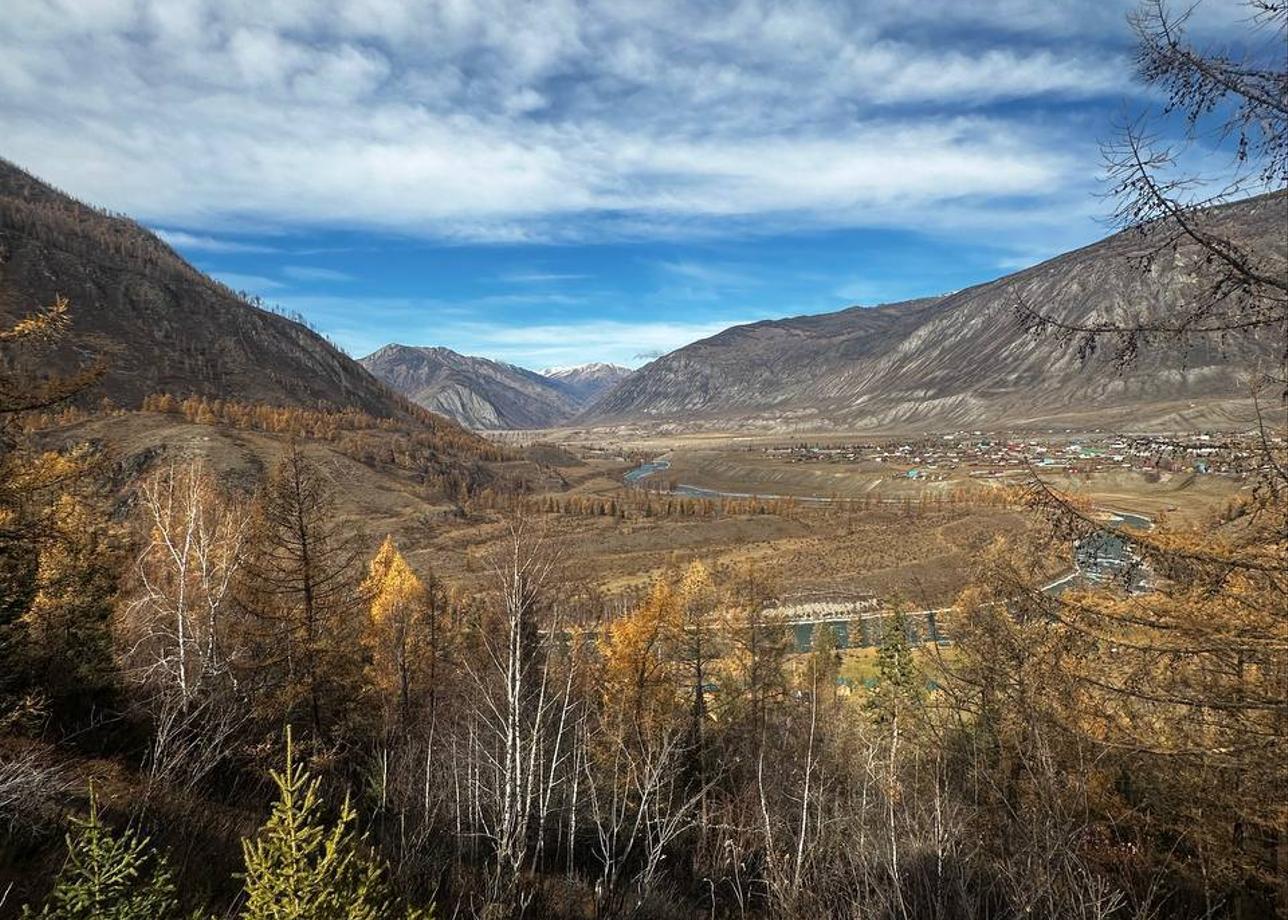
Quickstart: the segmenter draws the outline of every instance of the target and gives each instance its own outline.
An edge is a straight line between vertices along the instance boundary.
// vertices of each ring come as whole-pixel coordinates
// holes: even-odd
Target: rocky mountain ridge
[[[1146,427],[1168,430],[1248,424],[1252,380],[1262,371],[1282,371],[1285,344],[1271,327],[1257,333],[1149,343],[1133,361],[1119,368],[1111,347],[1082,360],[1073,343],[1024,331],[1015,314],[1018,299],[1068,323],[1163,315],[1192,289],[1195,253],[1182,248],[1146,270],[1139,263],[1146,244],[1138,234],[1121,233],[1004,278],[939,297],[738,326],[665,355],[642,368],[602,398],[576,422],[592,426],[676,425],[716,428],[942,430],[963,428]],[[1288,193],[1280,192],[1223,206],[1209,216],[1221,229],[1257,255],[1269,271],[1288,272]]]
[[[361,359],[361,363],[377,377],[419,405],[448,416],[469,427],[481,430],[543,428],[561,424],[588,405],[584,381],[571,371],[568,381],[549,377],[514,365],[485,358],[463,355],[445,347],[424,347],[390,344]]]

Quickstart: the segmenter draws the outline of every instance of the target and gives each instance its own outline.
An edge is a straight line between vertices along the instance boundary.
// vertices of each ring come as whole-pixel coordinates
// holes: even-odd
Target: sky
[[[609,361],[631,366],[737,323],[929,296],[990,280],[1107,234],[1099,149],[1117,121],[1158,101],[1133,81],[1127,0],[793,0],[604,0],[6,0],[0,22],[0,155],[83,200],[129,214],[153,229],[198,267],[234,287],[296,312],[356,357],[387,343],[438,345],[531,367]],[[1246,10],[1234,0],[1206,0],[1193,15],[1192,32],[1216,46],[1245,31]]]

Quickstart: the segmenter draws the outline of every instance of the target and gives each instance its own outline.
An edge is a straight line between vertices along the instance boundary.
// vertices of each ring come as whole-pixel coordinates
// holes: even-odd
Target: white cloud
[[[760,279],[753,272],[742,266],[715,264],[690,260],[658,261],[657,266],[665,272],[688,281],[715,288],[743,288],[755,286],[760,283]]]
[[[0,21],[0,121],[6,125],[3,154],[76,194],[147,220],[209,233],[239,227],[341,224],[455,239],[518,241],[699,234],[712,225],[745,229],[770,225],[943,227],[945,214],[972,199],[1021,198],[1062,203],[1085,190],[1094,147],[1075,149],[1060,132],[987,108],[998,100],[1068,100],[1121,92],[1128,69],[1114,48],[1089,40],[1076,52],[1059,40],[1072,29],[1123,30],[1119,9],[1109,15],[1093,0],[1074,5],[1006,0],[1000,13],[976,2],[931,3],[941,20],[919,9],[892,18],[886,4],[731,0],[717,4],[548,0],[401,3],[394,0],[140,0],[94,3],[10,0]],[[1050,40],[1003,47],[955,38],[951,24],[965,20],[991,28],[1022,29]]]
[[[872,83],[872,98],[883,103],[924,102],[952,98],[961,99],[964,105],[978,107],[1001,100],[1038,97],[1048,95],[1082,97],[1127,90],[1130,66],[1125,60],[1108,57],[1089,59],[1057,55],[1049,51],[1020,53],[1007,49],[995,49],[976,54],[951,52],[931,58],[908,53],[908,48],[896,46],[878,49],[876,53],[854,60],[855,79]]]
[[[286,265],[281,270],[282,275],[293,280],[304,282],[348,282],[356,280],[355,276],[342,271],[321,267],[293,265]]]
[[[520,271],[500,275],[497,280],[505,283],[526,285],[531,284],[537,285],[561,283],[572,281],[588,280],[591,276],[586,274],[531,271]]]
[[[445,346],[464,354],[478,355],[535,369],[555,365],[571,365],[593,360],[636,366],[655,354],[664,353],[717,333],[733,325],[770,318],[774,312],[727,312],[692,322],[666,319],[633,321],[586,318],[577,320],[512,323],[476,319],[489,314],[489,307],[558,306],[574,299],[558,294],[523,297],[502,295],[458,301],[446,301],[420,297],[373,297],[289,294],[273,298],[288,309],[301,311],[353,355],[367,355],[393,340],[406,345]]]
[[[597,321],[515,326],[480,323],[447,324],[432,331],[434,344],[446,344],[455,350],[489,357],[533,368],[577,364],[592,356],[595,360],[635,367],[649,359],[651,355],[664,353],[718,333],[732,326],[762,317],[703,322],[643,322]]]
[[[273,247],[219,238],[207,235],[189,233],[181,230],[170,230],[157,228],[153,231],[163,240],[171,246],[182,251],[199,251],[215,253],[270,253],[280,251]]]

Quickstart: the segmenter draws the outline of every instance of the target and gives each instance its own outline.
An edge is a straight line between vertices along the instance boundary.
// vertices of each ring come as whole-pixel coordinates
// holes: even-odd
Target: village
[[[1077,437],[1046,432],[1042,435],[999,437],[979,431],[960,431],[939,436],[835,445],[805,443],[761,448],[764,455],[784,462],[849,464],[873,470],[878,464],[894,468],[907,479],[935,481],[961,475],[963,468],[972,478],[992,478],[1023,475],[1032,469],[1058,473],[1085,474],[1108,471],[1131,471],[1145,474],[1188,473],[1242,478],[1250,460],[1262,446],[1257,435],[1205,433],[1187,436],[1096,434]]]

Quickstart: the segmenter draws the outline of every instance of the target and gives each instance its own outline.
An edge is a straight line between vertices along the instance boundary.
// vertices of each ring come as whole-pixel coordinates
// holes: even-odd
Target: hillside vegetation
[[[0,917],[27,920],[524,920],[969,920],[1238,920],[1288,916],[1288,429],[1286,425],[1288,73],[1193,49],[1163,3],[1145,3],[1136,15],[1138,73],[1202,143],[1229,141],[1240,187],[1281,191],[1215,207],[1133,121],[1108,155],[1123,234],[1002,281],[928,301],[736,328],[658,360],[607,392],[597,417],[781,425],[785,419],[919,426],[1223,419],[1234,401],[1245,414],[1237,432],[1088,440],[911,434],[902,444],[757,443],[741,435],[723,452],[709,433],[659,459],[660,441],[494,442],[406,401],[305,327],[260,309],[203,277],[135,223],[81,206],[6,164],[0,167],[0,790]],[[1268,0],[1247,4],[1251,19],[1288,38],[1288,8]]]
[[[57,349],[42,354],[41,372],[63,372],[97,358],[107,369],[97,393],[124,407],[137,407],[147,395],[167,393],[310,407],[356,408],[381,417],[405,412],[406,403],[328,341],[299,322],[263,309],[192,267],[151,232],[129,218],[89,207],[54,189],[4,160],[0,160],[0,316],[12,322],[62,296],[75,304],[73,327]]]

